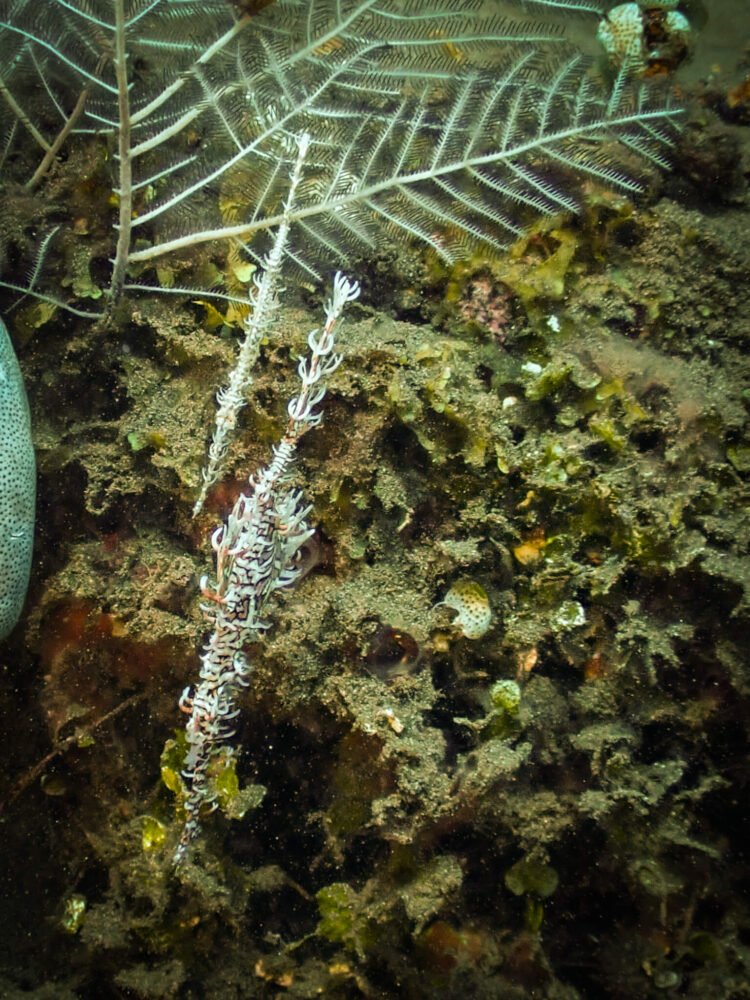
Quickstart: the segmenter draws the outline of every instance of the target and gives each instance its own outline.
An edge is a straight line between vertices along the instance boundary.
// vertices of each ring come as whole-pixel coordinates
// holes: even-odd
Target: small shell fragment
[[[480,584],[473,580],[463,579],[453,584],[439,604],[454,609],[457,613],[453,621],[453,626],[459,629],[465,638],[474,640],[482,637],[489,629],[492,618],[492,611],[487,593]]]
[[[387,708],[382,711],[382,715],[393,732],[400,736],[404,729],[404,724],[396,715],[393,709]]]

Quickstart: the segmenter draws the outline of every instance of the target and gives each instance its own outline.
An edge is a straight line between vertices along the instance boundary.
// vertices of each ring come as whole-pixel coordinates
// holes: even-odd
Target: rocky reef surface
[[[362,265],[363,298],[350,309],[340,345],[345,357],[328,390],[323,427],[305,441],[296,473],[314,507],[315,536],[305,548],[305,577],[280,603],[265,642],[248,651],[256,667],[237,724],[238,764],[221,777],[219,803],[189,864],[175,875],[169,860],[180,827],[181,689],[194,679],[205,629],[197,583],[210,566],[209,535],[277,437],[294,387],[294,361],[316,321],[319,289],[288,296],[276,334],[265,346],[225,479],[196,522],[190,516],[213,414],[213,395],[231,362],[238,318],[199,301],[138,297],[110,326],[79,320],[26,300],[8,316],[30,396],[39,470],[39,510],[32,586],[25,619],[0,651],[0,714],[4,736],[1,994],[15,998],[459,997],[554,998],[750,997],[750,912],[748,908],[748,547],[750,258],[747,128],[717,117],[715,92],[692,114],[675,172],[637,205],[592,189],[584,217],[545,220],[501,259],[475,258],[450,271],[418,250]],[[48,258],[54,278],[95,299],[108,219],[97,147],[77,147],[52,180],[46,204],[17,201],[7,229],[19,252],[64,204],[77,223]],[[184,266],[232,284],[231,263],[207,256]]]

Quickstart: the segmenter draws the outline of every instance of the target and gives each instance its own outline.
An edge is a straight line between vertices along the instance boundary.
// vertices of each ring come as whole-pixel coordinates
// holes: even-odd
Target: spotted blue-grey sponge
[[[31,436],[29,408],[22,376],[6,327],[0,319],[0,639],[4,638],[14,626],[21,612],[28,584],[32,555],[35,509],[35,459]]]

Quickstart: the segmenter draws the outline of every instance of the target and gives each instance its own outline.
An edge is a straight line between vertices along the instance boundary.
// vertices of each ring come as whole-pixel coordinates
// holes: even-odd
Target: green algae
[[[357,897],[351,888],[343,883],[335,883],[320,889],[316,895],[320,918],[317,928],[317,933],[334,943],[343,945],[349,949],[364,955],[372,939],[372,932],[368,932],[367,927],[362,925],[357,917]]]

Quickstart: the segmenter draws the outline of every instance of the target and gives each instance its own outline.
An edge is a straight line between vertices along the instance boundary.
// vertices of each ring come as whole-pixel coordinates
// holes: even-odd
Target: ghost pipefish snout
[[[22,609],[28,584],[32,556],[35,510],[35,460],[31,434],[29,409],[22,375],[5,325],[0,319],[0,639],[5,638],[16,624]]]

